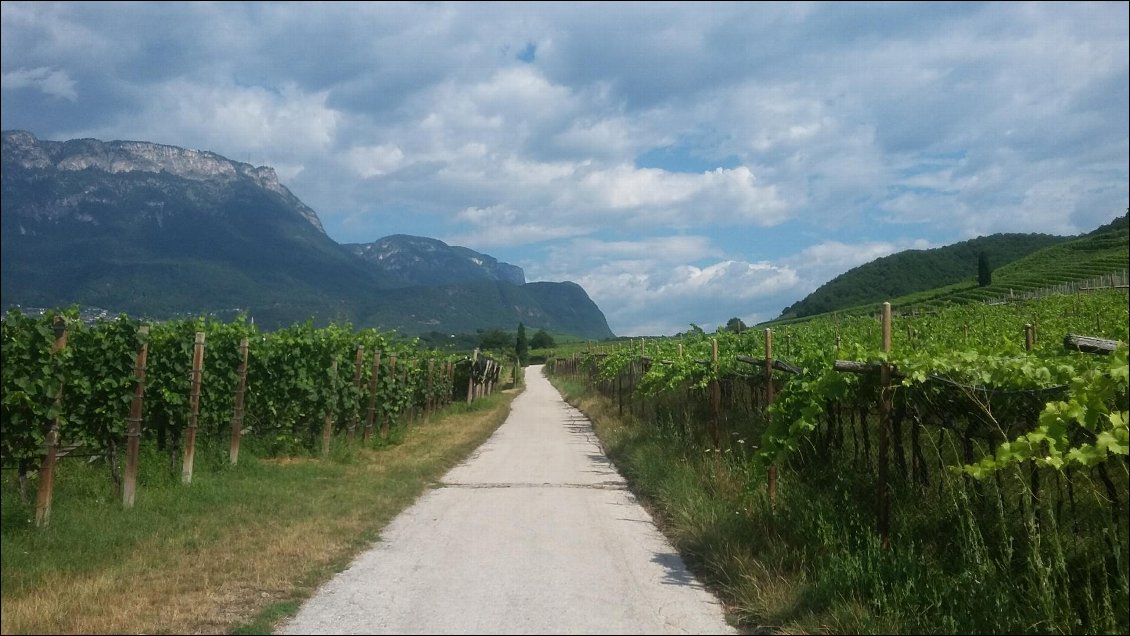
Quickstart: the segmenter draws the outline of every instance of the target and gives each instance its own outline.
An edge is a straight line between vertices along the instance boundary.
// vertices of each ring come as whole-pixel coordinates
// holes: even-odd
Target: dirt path
[[[499,430],[463,464],[446,474],[441,483],[389,524],[376,544],[325,585],[278,634],[399,633],[434,634],[468,633],[497,634],[569,633],[614,634],[736,633],[724,621],[720,605],[685,568],[678,554],[659,532],[599,448],[587,418],[566,403],[544,377],[540,365],[526,368],[527,390],[513,402],[512,412]]]

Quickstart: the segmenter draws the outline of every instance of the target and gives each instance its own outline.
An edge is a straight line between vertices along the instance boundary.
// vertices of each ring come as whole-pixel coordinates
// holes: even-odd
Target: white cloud
[[[627,218],[637,224],[663,225],[673,227],[701,227],[714,223],[748,223],[761,226],[775,225],[789,218],[787,208],[775,185],[761,185],[750,169],[742,165],[732,169],[719,168],[699,174],[678,173],[652,168],[639,168],[622,164],[609,169],[589,171],[576,182],[576,189],[562,191],[558,205],[563,208],[613,213],[612,219]]]
[[[264,88],[200,84],[183,80],[175,80],[150,89],[152,95],[143,111],[95,130],[81,131],[73,135],[112,139],[145,140],[213,151],[237,161],[286,167],[289,174],[298,175],[307,163],[324,160],[336,133],[341,114],[326,105],[327,93],[308,93],[291,84],[275,92]]]
[[[571,241],[566,249],[562,250],[571,258],[584,260],[597,259],[647,259],[652,262],[663,263],[695,261],[720,255],[718,249],[713,247],[709,238],[705,236],[684,235],[650,237],[632,241],[609,241],[585,238]]]
[[[525,264],[528,280],[572,280],[580,284],[604,312],[614,332],[620,334],[671,334],[685,330],[691,322],[709,328],[713,321],[724,321],[733,316],[755,322],[771,318],[762,307],[767,303],[774,308],[783,306],[800,281],[797,270],[790,265],[727,259],[708,237],[693,235],[671,235],[630,240],[606,241],[582,236],[548,249],[548,256],[539,263]]]
[[[797,272],[791,268],[763,262],[756,263],[728,260],[703,266],[679,265],[651,269],[647,263],[638,261],[611,261],[575,278],[604,311],[614,332],[625,335],[670,334],[685,330],[692,323],[708,328],[735,316],[756,321],[765,320],[771,317],[756,309],[768,301],[775,307],[782,304],[775,298],[794,289],[798,283]]]
[[[484,248],[530,244],[534,244],[557,239],[564,239],[589,233],[591,230],[582,227],[557,225],[551,226],[532,224],[511,224],[494,226],[488,229],[455,235],[444,240],[450,244],[467,245],[473,245],[477,248]]]
[[[400,167],[404,161],[404,154],[398,146],[388,144],[354,147],[346,152],[346,160],[348,164],[360,177],[365,178],[383,175]]]
[[[78,100],[78,94],[75,88],[76,84],[65,71],[44,67],[39,67],[32,69],[19,69],[14,71],[3,73],[0,85],[4,90],[13,90],[23,88],[33,88],[51,96],[74,102]]]

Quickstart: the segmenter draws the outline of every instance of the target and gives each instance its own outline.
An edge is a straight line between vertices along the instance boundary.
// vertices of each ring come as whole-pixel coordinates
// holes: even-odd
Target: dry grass
[[[220,501],[215,511],[133,545],[126,557],[82,573],[63,568],[49,569],[32,582],[9,594],[5,585],[0,632],[8,633],[227,633],[251,621],[280,602],[301,601],[372,542],[380,528],[489,436],[505,419],[514,393],[492,398],[491,409],[453,414],[410,428],[400,444],[377,450],[360,450],[347,461],[277,461],[263,467],[270,473],[301,470],[323,478],[298,482],[308,484],[303,490],[275,494],[266,514],[236,497]]]

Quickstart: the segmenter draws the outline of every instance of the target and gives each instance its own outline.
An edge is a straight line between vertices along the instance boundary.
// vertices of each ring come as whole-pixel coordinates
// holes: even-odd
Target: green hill
[[[1039,292],[1058,287],[1065,289],[1106,276],[1124,274],[1130,267],[1130,230],[1127,223],[1127,216],[1123,216],[1113,222],[1084,235],[1038,251],[995,270],[990,285],[981,288],[973,281],[951,289],[937,290],[931,295],[910,295],[893,299],[892,306],[913,306],[919,309],[928,309],[943,303],[983,302]]]
[[[891,302],[896,309],[926,311],[947,303],[990,302],[999,299],[1014,298],[1058,288],[1066,290],[1105,276],[1114,275],[1124,281],[1130,262],[1130,225],[1126,214],[1090,232],[1076,237],[1058,237],[1034,234],[998,234],[932,250],[911,250],[879,259],[842,274],[786,310],[776,322],[793,320],[831,312],[870,312],[883,302]],[[983,249],[994,268],[991,285],[979,286],[977,278],[977,258]]]
[[[975,285],[979,255],[986,252],[991,266],[998,267],[1013,262],[1037,251],[1070,239],[1042,234],[994,234],[943,247],[924,250],[909,250],[883,257],[849,270],[823,285],[803,299],[783,311],[781,319],[806,317],[866,304],[879,303],[895,298],[970,281]]]

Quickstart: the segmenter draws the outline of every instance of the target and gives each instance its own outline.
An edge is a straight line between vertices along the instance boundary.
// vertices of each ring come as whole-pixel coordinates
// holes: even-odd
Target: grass
[[[766,472],[735,448],[720,453],[705,449],[695,438],[695,427],[680,416],[645,420],[619,415],[616,403],[567,378],[552,379],[568,400],[590,417],[605,450],[696,575],[721,598],[732,621],[750,633],[1126,633],[1127,619],[1126,519],[1109,523],[1110,505],[1094,488],[1084,488],[1087,478],[1076,478],[1072,511],[1016,514],[1016,504],[1030,499],[1027,471],[1010,471],[996,481],[973,485],[959,477],[936,473],[928,491],[892,486],[891,550],[883,549],[874,530],[874,486],[869,471],[854,472],[849,463],[831,458],[827,469],[780,466],[778,500],[772,505],[766,492]],[[1070,519],[1092,529],[1109,525],[1102,533],[1073,531]],[[1124,491],[1126,477],[1115,477]]]
[[[168,470],[168,458],[149,452],[134,509],[125,512],[112,494],[105,467],[67,458],[60,462],[50,526],[37,530],[31,522],[35,510],[17,497],[13,474],[4,474],[0,563],[0,629],[4,634],[75,633],[269,633],[272,627],[295,611],[319,586],[379,538],[381,528],[488,437],[505,419],[515,392],[506,391],[468,405],[456,404],[426,422],[395,430],[391,438],[367,448],[338,446],[328,459],[302,457],[259,459],[244,454],[238,467],[223,466],[223,448],[199,448],[194,483],[182,487],[177,471]]]

